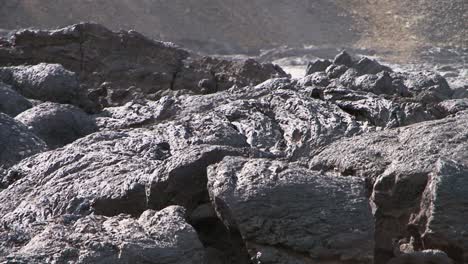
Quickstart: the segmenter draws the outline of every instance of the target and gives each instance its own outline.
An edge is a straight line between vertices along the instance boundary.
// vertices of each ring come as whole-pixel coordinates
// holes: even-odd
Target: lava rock
[[[317,60],[313,62],[309,62],[306,69],[306,76],[318,72],[322,72],[326,70],[332,63],[331,61],[327,60]]]
[[[338,78],[346,72],[349,68],[348,66],[342,65],[333,64],[329,66],[325,71],[329,78],[332,79]]]
[[[347,67],[352,67],[354,63],[352,57],[345,51],[343,51],[334,57],[333,64],[336,65],[343,65]]]
[[[46,102],[34,107],[18,115],[15,119],[23,123],[35,134],[45,141],[50,149],[61,147],[89,134],[97,131],[97,127],[91,117],[89,116],[79,108],[71,105],[66,105]]]
[[[185,209],[177,206],[170,206],[158,212],[151,210],[144,211],[137,220],[127,215],[121,215],[110,217],[95,215],[86,216],[75,220],[67,220],[67,215],[48,224],[42,232],[31,239],[29,243],[16,253],[7,258],[10,262],[21,263],[138,263],[170,264],[177,263],[183,264],[196,263],[204,263],[204,249],[195,231],[185,220]]]
[[[442,110],[450,114],[455,114],[455,113],[463,111],[468,110],[468,98],[463,98],[465,99],[457,99],[447,100],[443,101],[436,106],[442,109]]]
[[[374,226],[370,207],[367,200],[364,180],[356,177],[327,177],[289,163],[259,159],[229,158],[208,168],[208,188],[217,213],[228,228],[239,230],[255,263],[305,263],[327,261],[340,261],[344,260],[362,263],[372,263],[373,253],[373,245],[372,241]]]
[[[233,86],[242,87],[250,85],[256,85],[274,77],[286,77],[287,75],[279,66],[269,63],[261,64],[252,59],[233,61],[221,60],[216,58],[206,57],[198,59],[188,60],[183,68],[176,75],[172,89],[176,90],[189,89],[193,89],[198,86],[201,90],[195,92],[204,94],[227,90]],[[199,86],[201,80],[208,84],[203,87]]]
[[[65,69],[64,67],[58,64],[51,64],[41,63],[36,65],[30,66],[4,67],[0,69],[0,79],[4,82],[11,85],[16,90],[25,97],[33,99],[63,103],[71,103],[75,101],[78,95],[79,85],[78,76],[74,73]]]
[[[12,117],[14,117],[24,111],[32,107],[32,104],[25,98],[14,90],[10,86],[0,82],[0,111]]]
[[[31,132],[30,132],[26,126],[5,114],[0,113],[0,144],[1,148],[0,155],[0,167],[9,167],[27,157],[46,150],[47,148],[46,144],[41,139]]]
[[[416,74],[410,74],[405,80],[405,84],[410,92],[420,101],[426,103],[438,103],[444,100],[451,99],[454,92],[450,88],[445,78],[437,74],[428,72],[421,72]]]
[[[468,136],[468,112],[464,111],[437,121],[428,121],[408,126],[360,136],[330,144],[326,149],[312,159],[308,167],[326,173],[364,177],[374,183],[372,201],[376,206],[376,261],[384,263],[393,256],[393,241],[403,238],[409,241],[412,237],[416,243],[421,243],[420,239],[426,227],[426,223],[412,221],[421,211],[426,212],[431,206],[429,202],[420,203],[427,185],[431,183],[431,175],[435,176],[434,180],[441,177],[436,166],[440,158],[451,159],[462,166],[466,166],[468,159],[468,144],[466,140]],[[455,261],[464,262],[459,256],[467,253],[464,240],[456,242],[448,238],[438,237],[437,245],[445,245],[437,248],[445,251]],[[439,203],[464,204],[464,196],[441,196]],[[430,221],[438,221],[445,218],[440,214],[433,214]],[[451,227],[446,226],[437,233],[450,233]],[[450,179],[456,182],[460,176],[453,174]],[[459,224],[455,231],[461,236],[462,231],[456,231],[462,228]],[[437,194],[433,191],[430,191],[430,198]],[[446,248],[452,248],[459,249],[452,252]]]
[[[55,30],[21,30],[15,33],[8,45],[0,47],[0,53],[8,54],[0,57],[0,64],[37,64],[45,61],[63,65],[66,69],[77,73],[81,83],[78,99],[74,101],[62,100],[42,99],[64,103],[72,103],[85,109],[90,112],[97,112],[104,107],[113,106],[120,106],[132,100],[142,97],[158,99],[164,96],[165,91],[177,91],[188,94],[205,94],[227,89],[235,85],[239,86],[256,85],[272,77],[284,77],[288,75],[279,67],[272,64],[261,64],[251,59],[240,61],[231,61],[212,58],[203,58],[176,47],[173,43],[158,42],[145,37],[134,31],[122,32],[113,32],[98,24],[90,23],[82,23]],[[75,84],[70,81],[67,85]],[[53,92],[46,95],[52,96]]]
[[[365,122],[372,126],[388,128],[405,126],[412,124],[441,118],[445,117],[447,111],[441,106],[436,106],[442,110],[434,108],[427,107],[417,102],[401,100],[392,100],[370,93],[340,88],[331,88],[324,90],[322,96],[324,100],[331,101],[338,106],[344,111],[355,117],[359,121]]]
[[[384,71],[388,72],[392,72],[391,68],[382,65],[378,62],[376,60],[372,60],[368,58],[364,57],[365,58],[362,58],[352,66],[354,67],[360,75],[369,74],[377,74],[380,72]]]
[[[298,85],[303,86],[318,86],[325,87],[329,85],[330,83],[330,81],[327,75],[323,72],[315,72],[303,78],[298,81]]]
[[[421,210],[417,215],[413,215],[410,225],[419,227],[422,242],[426,248],[435,248],[443,250],[453,259],[459,262],[464,262],[468,261],[468,243],[466,231],[468,229],[468,225],[464,219],[468,213],[468,195],[465,189],[468,181],[468,168],[467,164],[446,160],[442,158],[437,161],[435,168],[431,173],[425,190],[422,196],[421,203]]]
[[[391,260],[386,264],[429,264],[433,263],[442,264],[453,264],[453,262],[444,252],[436,250],[423,250],[425,251],[411,253],[400,256]]]

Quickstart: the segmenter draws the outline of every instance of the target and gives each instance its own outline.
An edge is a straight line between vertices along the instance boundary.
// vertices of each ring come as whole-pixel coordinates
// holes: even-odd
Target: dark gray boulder
[[[366,57],[363,57],[353,65],[353,68],[357,70],[358,74],[362,75],[367,74],[376,74],[383,71],[392,72],[391,68],[380,64],[380,63],[375,60],[370,59]]]
[[[363,91],[371,92],[378,95],[381,94],[389,94],[387,95],[401,94],[404,92],[399,90],[399,89],[393,85],[393,79],[388,72],[382,72],[377,74],[367,74],[360,76],[355,79],[354,86],[355,89]]]
[[[351,263],[372,263],[373,253],[373,219],[367,199],[364,179],[353,177],[327,177],[290,163],[260,159],[226,158],[221,163],[208,167],[208,188],[217,213],[228,228],[239,230],[254,263],[307,263],[327,261],[340,263],[345,260]]]
[[[30,132],[26,126],[5,114],[0,113],[0,167],[6,168],[11,166],[23,159],[27,157],[46,150],[47,148],[46,144],[41,139],[31,132]]]
[[[413,246],[417,249],[421,244],[425,236],[430,237],[430,232],[426,233],[426,222],[413,220],[419,215],[425,215],[428,210],[434,212],[430,201],[432,197],[438,196],[441,200],[435,200],[436,204],[454,204],[458,207],[467,202],[464,195],[446,195],[444,189],[438,191],[437,187],[439,181],[447,186],[455,186],[456,182],[463,181],[463,166],[468,165],[468,144],[466,139],[468,135],[468,115],[466,111],[440,120],[424,122],[401,128],[391,129],[381,132],[364,135],[332,143],[323,151],[312,159],[308,167],[312,169],[331,174],[358,176],[370,179],[374,186],[371,200],[376,206],[376,261],[388,261],[393,255],[394,242],[400,240],[415,241]],[[466,260],[466,239],[464,233],[465,227],[455,219],[452,225],[437,225],[437,233],[452,234],[446,237],[437,236],[437,241],[430,248],[443,250],[455,261],[462,263]],[[420,218],[436,223],[445,219],[444,213],[440,214],[436,213],[427,218]],[[446,210],[456,219],[460,219],[459,213],[466,215],[463,211],[448,206]],[[439,166],[439,159],[453,160],[456,164],[455,169],[449,169],[454,166]],[[425,191],[432,183],[433,188]],[[458,238],[453,241],[451,237]],[[454,190],[449,191],[454,194]]]
[[[63,103],[72,103],[77,99],[79,88],[78,76],[74,73],[65,69],[62,65],[56,64],[51,64],[41,63],[33,66],[26,66],[6,67],[0,68],[0,80],[10,85],[21,94],[26,97],[33,99]]]
[[[326,70],[328,66],[329,66],[333,63],[331,61],[327,60],[317,60],[313,62],[309,62],[306,69],[306,76],[317,72],[321,72]]]
[[[316,72],[314,73],[313,73],[304,77],[298,81],[298,85],[303,86],[316,86],[325,87],[329,85],[330,83],[330,81],[326,73],[322,72]]]
[[[204,263],[205,259],[203,247],[193,227],[186,223],[185,209],[177,206],[170,206],[158,212],[151,210],[144,211],[138,219],[133,218],[127,215],[120,215],[112,217],[93,215],[78,218],[71,216],[65,216],[57,218],[49,222],[42,232],[33,237],[29,242],[16,253],[7,257],[8,263],[126,263],[182,264],[199,263]]]
[[[352,67],[354,63],[353,59],[350,54],[349,55],[346,51],[342,51],[342,52],[336,55],[333,61],[333,64],[338,65],[343,65],[347,67]]]
[[[61,147],[98,130],[93,119],[79,108],[74,106],[55,103],[46,102],[32,108],[20,114],[15,119],[23,123],[29,128],[31,132],[35,134],[45,141],[50,148],[54,148]]]
[[[404,79],[404,84],[413,95],[415,97],[420,101],[424,103],[438,103],[444,100],[451,99],[454,92],[449,86],[445,78],[444,78],[438,74],[430,72],[419,72],[421,73],[411,74]]]
[[[455,113],[463,111],[468,110],[468,98],[464,98],[462,99],[457,99],[445,100],[438,104],[437,107],[442,109],[441,110],[443,111],[450,114],[455,114]]]
[[[442,158],[437,161],[434,169],[429,176],[428,182],[421,199],[420,211],[417,215],[413,215],[410,222],[411,226],[418,227],[418,231],[421,235],[421,241],[425,248],[433,248],[440,249],[446,252],[449,256],[455,260],[464,262],[468,261],[468,243],[466,231],[468,230],[468,225],[465,218],[468,213],[468,195],[465,189],[468,183],[468,168],[466,160],[459,162]]]
[[[32,104],[25,98],[17,92],[11,88],[12,87],[1,82],[0,83],[0,111],[12,117],[14,117],[24,111],[32,107]]]
[[[334,79],[338,78],[346,72],[346,71],[350,68],[344,65],[335,64],[331,64],[325,71],[326,73],[330,79]]]

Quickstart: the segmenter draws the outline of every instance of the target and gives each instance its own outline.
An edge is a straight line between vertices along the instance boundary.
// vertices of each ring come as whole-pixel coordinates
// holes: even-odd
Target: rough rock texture
[[[343,51],[333,62],[310,64],[312,73],[302,79],[291,79],[279,67],[250,60],[228,60],[195,56],[170,44],[153,41],[135,32],[112,32],[99,25],[86,23],[51,31],[22,31],[9,33],[10,41],[0,41],[0,78],[11,85],[0,103],[20,112],[16,119],[0,113],[0,263],[188,263],[231,264],[274,263],[283,264],[314,263],[335,264],[428,262],[461,264],[467,262],[467,213],[466,179],[468,164],[468,116],[463,85],[453,90],[444,77],[430,73],[396,72],[372,59],[355,59]],[[28,97],[32,108],[24,111],[11,105],[9,99]]]
[[[50,65],[42,64],[30,67],[6,67],[0,73],[3,79],[8,80],[27,97],[64,103],[72,103],[91,111],[96,111],[105,106],[117,106],[140,97],[158,98],[169,92],[176,90],[182,93],[208,93],[224,90],[234,85],[244,86],[251,84],[257,84],[277,75],[281,77],[287,76],[279,67],[269,64],[262,65],[254,61],[235,62],[206,58],[188,58],[197,56],[179,48],[171,43],[154,41],[134,31],[113,32],[99,24],[82,23],[56,30],[23,30],[16,32],[8,42],[0,47],[0,65],[38,64],[42,62],[62,64],[65,69],[77,73],[81,82],[81,87],[74,75],[55,64]]]
[[[77,139],[97,131],[97,127],[94,122],[93,119],[77,107],[70,105],[62,105],[62,104],[46,102],[32,108],[18,115],[15,119],[23,123],[29,128],[31,132],[35,134],[45,141],[50,148],[55,148],[60,147],[72,142]]]
[[[14,90],[10,86],[0,82],[0,112],[4,113],[12,117],[14,117],[24,111],[32,107],[32,104],[25,98]]]
[[[468,179],[468,167],[466,163],[456,162],[449,160],[439,159],[434,170],[429,177],[428,184],[422,198],[420,207],[422,212],[411,220],[411,224],[420,227],[421,238],[425,247],[430,248],[437,248],[445,251],[454,259],[468,261],[468,225],[464,218],[468,212],[468,196],[465,190]]]
[[[79,84],[77,75],[73,72],[67,70],[58,64],[51,64],[41,63],[36,65],[30,66],[4,67],[0,68],[0,79],[4,82],[11,85],[16,90],[25,97],[38,100],[65,103],[70,103],[74,101],[78,95]]]
[[[454,92],[442,76],[429,72],[407,73],[394,72],[388,67],[368,58],[355,59],[344,51],[337,55],[334,60],[325,70],[317,71],[297,81],[299,85],[313,87],[313,96],[337,104],[340,108],[356,117],[359,121],[366,121],[375,126],[388,128],[408,125],[419,122],[442,118],[457,111],[464,106],[452,106],[442,102],[452,98]]]
[[[444,252],[436,250],[423,250],[425,251],[416,252],[402,255],[389,261],[388,264],[429,264],[433,263],[442,264],[452,264],[452,261]]]
[[[422,47],[426,52],[428,43],[437,46],[458,46],[465,47],[468,40],[466,33],[466,22],[468,18],[465,0],[397,0],[393,1],[379,0],[372,1],[364,0],[314,0],[277,1],[265,0],[240,0],[236,1],[202,0],[144,1],[112,0],[89,1],[85,0],[8,0],[0,9],[0,26],[9,29],[29,27],[54,27],[86,21],[96,21],[116,30],[123,29],[135,29],[157,39],[176,42],[190,48],[211,53],[251,53],[261,49],[284,45],[297,46],[309,45],[324,46],[360,46],[387,51],[402,51],[408,53]],[[414,57],[401,57],[406,61]]]
[[[208,188],[217,213],[227,226],[239,230],[255,263],[335,263],[341,261],[348,263],[372,263],[373,249],[372,237],[374,228],[366,193],[365,183],[363,179],[354,177],[326,177],[306,169],[283,162],[276,161],[234,158],[226,158],[221,163],[211,166],[208,170]]]
[[[47,148],[45,143],[38,137],[29,131],[27,127],[10,117],[0,112],[0,168],[2,167],[6,168],[27,157],[46,150]]]
[[[194,229],[185,222],[185,208],[174,206],[170,206],[158,212],[151,210],[144,211],[139,218],[135,219],[123,214],[112,217],[98,216],[88,216],[78,219],[68,215],[50,221],[42,232],[34,237],[17,253],[6,258],[12,263],[140,263],[177,264],[204,263],[203,247]]]
[[[372,199],[376,206],[376,236],[377,260],[385,259],[392,255],[395,241],[413,240],[412,246],[417,250],[434,248],[443,250],[454,260],[460,263],[466,260],[467,249],[466,244],[466,225],[457,222],[461,214],[465,215],[464,210],[460,210],[466,202],[465,195],[456,195],[456,190],[446,186],[457,186],[457,182],[465,180],[466,172],[464,168],[468,161],[468,129],[468,112],[465,111],[438,121],[432,121],[353,138],[333,143],[310,161],[310,168],[324,172],[341,175],[351,175],[371,179],[374,183]],[[453,234],[446,237],[438,235],[436,240],[430,240],[432,231],[436,234]],[[455,223],[436,224],[447,220],[448,217]],[[438,213],[439,202],[446,212]],[[447,163],[439,159],[453,160],[455,164]],[[449,188],[450,192],[446,197],[444,188]],[[451,202],[458,208],[452,211]]]

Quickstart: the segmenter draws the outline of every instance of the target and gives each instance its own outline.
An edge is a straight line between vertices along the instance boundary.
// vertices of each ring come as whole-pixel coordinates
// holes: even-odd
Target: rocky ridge
[[[99,25],[84,23],[56,30],[20,31],[0,45],[0,141],[3,147],[0,153],[0,263],[224,263],[228,264],[295,263],[357,264],[366,263],[464,263],[468,260],[467,215],[466,177],[468,172],[468,93],[452,88],[442,76],[429,72],[399,72],[368,58],[357,59],[344,52],[329,60],[311,62],[303,79],[291,79],[276,65],[259,63],[251,59],[236,61],[196,56],[172,44],[153,41],[135,32],[113,32]]]

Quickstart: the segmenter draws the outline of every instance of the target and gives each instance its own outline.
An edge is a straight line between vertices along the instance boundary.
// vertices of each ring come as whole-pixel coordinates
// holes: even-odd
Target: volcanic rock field
[[[100,263],[177,264],[468,264],[468,80],[462,76],[455,86],[439,73],[427,71],[400,71],[373,59],[341,52],[335,58],[310,61],[304,77],[293,78],[277,65],[249,59],[230,59],[202,56],[169,43],[153,40],[135,31],[112,31],[96,23],[81,23],[54,30],[20,30],[5,34],[0,40],[0,263],[33,264],[45,263],[70,264]]]

